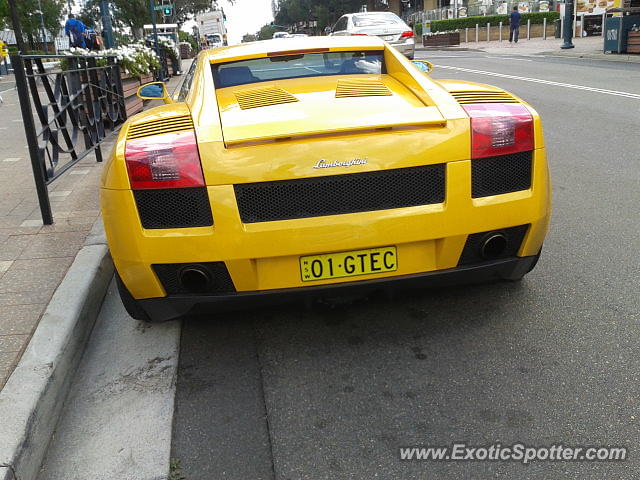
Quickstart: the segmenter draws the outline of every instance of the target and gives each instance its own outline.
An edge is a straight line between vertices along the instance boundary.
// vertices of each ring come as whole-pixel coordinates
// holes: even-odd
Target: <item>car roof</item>
[[[346,14],[346,16],[378,16],[385,15],[385,16],[390,14],[395,16],[399,18],[398,15],[393,12],[387,11],[382,12],[378,11],[379,12],[361,12]]]
[[[371,50],[376,49],[384,49],[385,45],[382,40],[374,36],[317,36],[313,37],[293,37],[245,43],[206,51],[208,62],[213,63],[222,63],[237,60],[262,57],[271,52],[285,52],[295,50],[300,50],[324,48],[328,48],[332,51],[341,51],[355,49]]]

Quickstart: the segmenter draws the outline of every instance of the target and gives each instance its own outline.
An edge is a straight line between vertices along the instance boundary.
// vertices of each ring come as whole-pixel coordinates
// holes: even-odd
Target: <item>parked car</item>
[[[415,40],[413,31],[405,22],[392,12],[366,12],[362,13],[347,14],[340,17],[331,30],[330,35],[335,36],[356,36],[365,35],[376,36],[384,40],[397,49],[410,59],[414,59],[415,45]]]
[[[141,86],[138,95],[145,99],[162,98],[165,103],[126,120],[101,178],[101,204],[105,229],[123,303],[134,319],[166,320],[224,305],[233,306],[289,297],[332,295],[339,290],[400,289],[498,279],[519,280],[536,265],[550,219],[550,189],[540,117],[528,103],[501,88],[461,81],[432,79],[428,62],[411,62],[384,41],[372,36],[328,37],[324,36],[248,43],[200,53],[171,98],[161,81]]]
[[[288,32],[280,31],[279,32],[275,32],[273,35],[273,39],[286,38],[290,37],[290,35]]]

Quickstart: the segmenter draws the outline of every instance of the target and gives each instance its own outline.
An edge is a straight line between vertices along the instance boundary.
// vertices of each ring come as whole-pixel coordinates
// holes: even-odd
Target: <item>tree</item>
[[[21,0],[17,2],[18,16],[23,33],[27,38],[32,48],[35,48],[35,39],[40,39],[42,35],[41,30],[42,30],[41,15],[35,12],[40,10],[37,0]],[[53,37],[57,36],[61,28],[61,22],[65,5],[64,0],[41,0],[42,12],[42,17],[45,29]],[[0,22],[5,27],[11,28],[11,21],[9,8],[7,0],[0,0]]]
[[[114,32],[121,32],[126,27],[131,28],[134,35],[142,29],[143,25],[151,22],[148,9],[148,0],[111,0],[111,11],[113,19],[113,26]],[[83,9],[78,17],[86,25],[92,27],[96,26],[101,17],[100,4],[100,0],[87,0]]]
[[[243,35],[242,40],[243,43],[252,42],[257,40],[257,38],[255,34],[251,34],[247,33],[248,34]]]
[[[211,0],[174,0],[174,18],[177,24],[181,24],[190,19],[197,14],[211,9],[212,4]]]
[[[257,39],[260,40],[265,40],[273,38],[273,34],[277,31],[277,28],[272,25],[268,24],[261,27],[261,28],[257,35]]]
[[[275,14],[275,23],[279,25],[288,25],[292,26],[299,22],[303,22],[313,20],[317,21],[317,28],[320,30],[327,26],[333,25],[338,18],[346,13],[351,13],[358,12],[362,6],[364,0],[279,0],[278,2],[272,3],[272,7],[278,8]]]

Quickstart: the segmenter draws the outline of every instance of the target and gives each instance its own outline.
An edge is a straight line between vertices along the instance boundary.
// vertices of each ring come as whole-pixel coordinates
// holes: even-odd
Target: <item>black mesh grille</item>
[[[445,164],[404,168],[373,172],[337,175],[314,178],[244,184],[234,185],[241,220],[245,223],[261,222],[379,210],[431,204],[443,202],[445,197]]]
[[[234,285],[224,262],[207,262],[196,264],[154,264],[152,266],[158,278],[162,284],[167,294],[187,294],[192,292],[182,287],[179,281],[180,272],[187,267],[197,267],[205,270],[209,275],[211,280],[205,290],[198,292],[203,294],[232,293],[236,291]]]
[[[482,255],[482,247],[484,240],[497,233],[505,235],[507,242],[506,248],[502,254],[492,257],[491,260],[503,258],[512,257],[516,255],[522,243],[524,236],[528,230],[529,224],[519,226],[490,231],[471,234],[468,237],[459,261],[459,265],[475,263],[486,260]]]
[[[532,151],[527,151],[513,154],[472,160],[472,197],[475,198],[512,192],[529,189],[531,185],[532,167]]]
[[[153,190],[137,190],[133,192],[143,228],[148,229],[179,228],[209,226],[213,224],[212,215],[206,188],[196,188],[163,189]]]

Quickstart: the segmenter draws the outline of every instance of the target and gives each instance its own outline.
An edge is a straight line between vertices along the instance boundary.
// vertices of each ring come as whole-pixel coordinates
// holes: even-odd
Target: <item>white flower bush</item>
[[[160,62],[157,54],[153,50],[142,43],[136,43],[99,51],[91,51],[87,49],[76,47],[71,47],[68,52],[63,52],[63,54],[68,53],[69,55],[88,56],[96,57],[96,63],[102,67],[107,64],[107,56],[112,56],[116,58],[116,62],[120,65],[122,73],[138,78],[145,76],[160,68]],[[68,65],[65,58],[61,63],[61,68],[66,69]]]
[[[451,33],[456,33],[460,31],[457,29],[455,30],[445,31],[431,32],[427,32],[423,33],[423,36],[432,36],[443,35]]]

